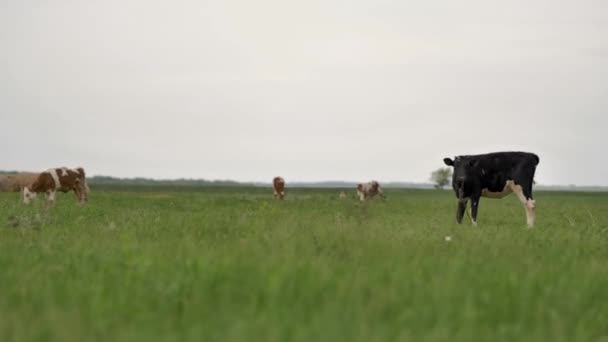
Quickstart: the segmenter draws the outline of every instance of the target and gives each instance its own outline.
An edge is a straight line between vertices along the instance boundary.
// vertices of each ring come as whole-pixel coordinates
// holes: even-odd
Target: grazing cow
[[[361,202],[362,202],[367,198],[372,198],[376,195],[379,195],[384,201],[386,198],[381,187],[377,181],[373,180],[367,183],[357,184],[357,193]]]
[[[539,157],[535,154],[524,152],[499,152],[480,155],[470,155],[458,156],[453,160],[449,158],[444,159],[445,164],[454,168],[452,185],[458,201],[457,216],[457,222],[461,224],[468,200],[471,200],[471,218],[474,225],[476,225],[480,197],[495,198],[502,198],[511,193],[515,193],[525,207],[528,227],[533,227],[535,220],[535,201],[532,195],[532,189],[536,167],[539,162]]]
[[[86,180],[85,172],[83,168],[70,169],[63,167],[61,168],[53,168],[39,174],[32,184],[23,188],[23,199],[25,204],[29,204],[36,197],[38,193],[44,193],[46,196],[46,206],[49,207],[54,204],[56,191],[60,191],[66,193],[73,190],[77,198],[81,204],[85,204],[88,200],[89,189]]]
[[[285,196],[285,180],[281,177],[276,176],[273,180],[273,184],[274,196],[275,200],[277,197],[281,200],[283,200]]]

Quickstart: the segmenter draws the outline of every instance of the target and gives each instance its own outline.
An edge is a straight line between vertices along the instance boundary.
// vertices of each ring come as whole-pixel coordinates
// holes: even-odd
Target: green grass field
[[[78,207],[73,195],[59,195],[56,207],[46,214],[39,199],[32,207],[21,206],[18,194],[0,193],[0,341],[608,341],[608,193],[537,193],[537,228],[525,228],[525,212],[514,195],[502,200],[481,200],[479,226],[455,225],[455,200],[451,192],[387,190],[388,200],[359,205],[353,196],[346,200],[338,200],[338,190],[290,189],[286,202],[273,201],[270,189],[242,188],[127,188],[93,189],[88,207]]]

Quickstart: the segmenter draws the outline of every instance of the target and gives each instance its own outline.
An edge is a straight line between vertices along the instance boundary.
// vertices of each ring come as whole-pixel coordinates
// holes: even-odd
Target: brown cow
[[[359,196],[360,201],[363,202],[367,198],[372,198],[376,195],[379,195],[383,200],[386,198],[381,187],[377,181],[373,181],[373,180],[367,183],[358,184],[357,188],[357,192]]]
[[[89,189],[86,180],[85,172],[83,168],[70,169],[63,167],[61,168],[53,168],[41,173],[32,184],[23,188],[23,199],[25,204],[29,204],[36,197],[38,193],[45,193],[46,197],[46,206],[49,207],[54,204],[56,191],[60,191],[66,193],[73,190],[77,198],[81,204],[85,204],[88,200]]]
[[[281,177],[276,176],[273,180],[273,184],[274,196],[275,200],[277,197],[281,200],[283,200],[285,196],[285,180]]]

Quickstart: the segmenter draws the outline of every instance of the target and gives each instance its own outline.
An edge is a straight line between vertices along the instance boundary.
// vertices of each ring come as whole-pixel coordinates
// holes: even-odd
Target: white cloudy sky
[[[280,0],[163,1],[141,0],[0,0],[0,169],[39,170],[58,165],[84,165],[91,174],[164,178],[185,177],[266,181],[278,174],[289,180],[378,180],[426,181],[431,170],[441,166],[444,156],[506,150],[534,151],[542,157],[536,177],[541,184],[608,185],[608,157],[605,133],[608,128],[608,0],[516,0],[506,1],[472,0],[451,1],[323,0],[292,1]]]

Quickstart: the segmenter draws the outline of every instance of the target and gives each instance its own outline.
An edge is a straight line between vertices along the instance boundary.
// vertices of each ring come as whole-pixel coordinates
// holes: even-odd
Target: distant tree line
[[[229,180],[216,180],[194,179],[188,179],[184,178],[167,180],[159,180],[140,177],[132,178],[123,178],[107,176],[94,176],[87,178],[87,182],[92,185],[130,185],[135,186],[139,185],[146,186],[151,186],[155,185],[162,186],[242,186],[245,184]]]

